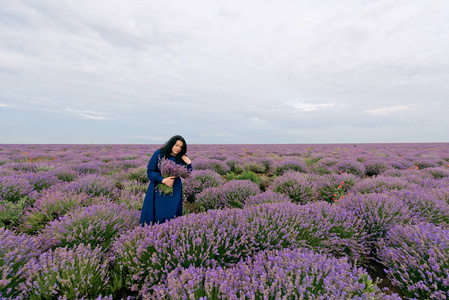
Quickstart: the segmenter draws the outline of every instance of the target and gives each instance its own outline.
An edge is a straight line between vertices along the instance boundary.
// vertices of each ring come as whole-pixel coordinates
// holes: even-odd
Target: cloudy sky
[[[449,142],[449,0],[347,0],[343,1],[305,0],[250,1],[232,0],[148,0],[144,1],[88,0],[60,0],[18,1],[0,0],[0,143],[97,143],[120,144],[138,143],[161,144],[174,134],[182,134],[190,144],[241,143],[371,143],[394,142]]]

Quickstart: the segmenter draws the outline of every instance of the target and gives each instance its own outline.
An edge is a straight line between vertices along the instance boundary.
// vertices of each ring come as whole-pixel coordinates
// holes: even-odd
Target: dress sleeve
[[[193,171],[193,169],[192,164],[187,164],[186,166],[189,173]]]
[[[147,175],[149,180],[156,183],[161,183],[164,178],[161,176],[160,171],[158,167],[160,152],[158,149],[152,156],[148,164],[147,169]]]

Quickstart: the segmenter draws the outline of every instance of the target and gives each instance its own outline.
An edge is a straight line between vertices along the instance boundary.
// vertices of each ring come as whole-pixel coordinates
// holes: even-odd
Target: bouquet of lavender
[[[176,177],[180,177],[184,178],[188,177],[189,173],[186,167],[182,165],[176,164],[175,162],[165,158],[162,158],[159,163],[159,168],[161,172],[161,175],[165,178],[174,176],[176,179]],[[173,193],[173,187],[171,187],[161,183],[158,183],[156,187],[160,194],[168,195],[172,195]]]

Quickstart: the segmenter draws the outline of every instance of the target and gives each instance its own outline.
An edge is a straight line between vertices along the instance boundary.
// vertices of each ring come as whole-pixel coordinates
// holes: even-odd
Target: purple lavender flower
[[[11,168],[16,171],[34,172],[38,171],[37,170],[37,168],[36,164],[32,163],[11,163],[13,164],[9,164],[8,167]]]
[[[291,200],[287,195],[278,193],[271,191],[267,191],[253,196],[250,196],[245,202],[244,208],[245,206],[245,208],[252,205],[255,205],[267,203],[276,203],[291,202]]]
[[[186,166],[178,164],[170,159],[162,158],[159,163],[158,166],[161,173],[162,177],[166,178],[169,177],[173,177],[178,178],[176,177],[187,178],[190,173]],[[168,186],[162,183],[158,183],[155,188],[162,194],[170,195],[173,194],[173,187]]]
[[[402,200],[412,214],[414,219],[420,221],[428,222],[444,226],[449,228],[449,203],[443,199],[439,199],[435,196],[437,191],[431,188],[417,188],[413,189],[409,189],[398,191],[393,191],[389,193],[390,197],[395,197]]]
[[[445,299],[449,294],[449,230],[430,224],[422,223],[422,224],[403,226],[398,225],[389,231],[386,237],[378,243],[378,251],[379,261],[385,265],[387,274],[390,278],[393,284],[399,286],[403,292],[404,296],[415,299]]]
[[[59,180],[66,182],[70,182],[77,178],[80,175],[75,170],[69,167],[65,166],[66,167],[60,167],[54,170],[54,173]]]
[[[86,207],[81,207],[68,213],[57,220],[50,222],[46,228],[42,232],[41,238],[47,240],[50,245],[57,246],[73,246],[82,243],[86,245],[89,244],[94,247],[100,245],[107,249],[113,238],[119,233],[138,226],[140,212],[136,210],[130,210],[125,205],[121,205],[114,203],[105,203],[101,205],[94,205]]]
[[[275,192],[283,194],[288,195],[293,202],[303,204],[317,200],[317,192],[316,188],[312,183],[310,177],[305,174],[297,172],[288,172],[283,175],[275,179],[270,186],[269,189]]]
[[[66,190],[77,193],[85,193],[91,196],[97,196],[104,195],[102,196],[110,195],[114,195],[117,191],[115,184],[112,179],[100,175],[94,174],[86,175],[75,180],[71,182],[66,186]]]
[[[305,162],[301,159],[294,160],[292,159],[287,159],[289,160],[284,160],[276,163],[276,166],[275,171],[276,175],[282,175],[288,171],[289,172],[295,172],[306,173],[308,172],[308,168]]]
[[[25,266],[25,273],[26,281],[20,285],[21,289],[26,290],[27,296],[32,297],[37,295],[41,298],[54,298],[60,296],[64,296],[70,299],[78,299],[82,297],[96,297],[109,289],[110,281],[108,271],[109,259],[104,256],[101,247],[92,249],[90,245],[75,245],[72,249],[64,248],[59,248],[42,253],[38,258],[31,259]]]
[[[192,265],[205,267],[228,266],[266,249],[295,248],[302,245],[341,257],[345,256],[352,261],[362,261],[369,249],[366,240],[366,235],[363,231],[363,223],[352,213],[342,208],[322,202],[301,206],[290,203],[262,204],[244,209],[211,210],[206,213],[189,215],[175,219],[165,223],[153,226],[139,227],[123,234],[112,245],[116,265],[123,273],[125,284],[132,290],[142,293],[149,292],[154,285],[164,281],[168,273],[179,266],[186,268]]]
[[[24,234],[17,234],[12,231],[2,228],[0,228],[0,297],[3,299],[13,299],[20,295],[21,290],[18,287],[20,283],[25,281],[23,266],[32,258],[40,255],[40,245],[38,240],[34,237]]]
[[[84,206],[89,204],[90,200],[87,195],[82,193],[80,194],[72,193],[67,191],[51,190],[46,190],[35,202],[33,206],[28,208],[25,212],[24,218],[22,223],[19,227],[20,230],[30,233],[33,233],[44,228],[46,224],[62,216],[68,212],[78,207]]]
[[[379,238],[384,237],[391,228],[399,224],[408,224],[414,221],[413,215],[406,204],[400,199],[389,194],[357,194],[355,195],[351,195],[343,199],[338,201],[338,205],[352,212],[364,221],[364,231],[368,233],[371,242],[377,241]]]
[[[375,159],[370,159],[363,162],[363,163],[365,167],[365,174],[368,176],[376,176],[381,174],[388,169],[389,169],[388,163],[382,158],[377,158]]]
[[[49,172],[36,172],[38,173],[24,174],[23,178],[28,180],[33,186],[34,190],[39,191],[41,191],[50,187],[51,186],[60,182],[57,177],[53,174]]]
[[[223,184],[224,181],[219,174],[214,171],[210,170],[193,170],[190,175],[183,183],[183,192],[188,202],[194,202],[197,194],[201,193],[205,189],[211,187],[217,187]]]
[[[220,174],[220,175],[224,175],[229,172],[230,172],[231,168],[224,162],[219,160],[213,159],[204,158],[202,159],[196,159],[195,162],[195,169],[198,170],[212,170]]]
[[[240,165],[243,163],[243,159],[242,158],[238,156],[233,155],[228,157],[223,161],[230,167],[230,169],[229,171],[235,172],[238,168],[239,172],[242,171],[242,170],[239,165]],[[197,165],[197,161],[195,161],[195,165]],[[197,169],[197,166],[194,167]]]
[[[357,161],[351,160],[340,160],[334,167],[335,170],[340,173],[347,173],[360,177],[364,176],[366,172],[366,170],[365,166],[361,163]]]
[[[449,177],[449,170],[448,168],[438,167],[432,167],[424,170],[424,172],[425,172],[431,175],[436,179],[440,179]]]
[[[7,200],[7,201],[16,202],[20,199],[28,195],[33,191],[33,187],[29,181],[19,176],[10,176],[6,177],[0,177],[0,199]]]
[[[201,210],[204,211],[211,209],[232,208],[232,207],[241,208],[243,207],[245,202],[249,197],[260,193],[260,189],[258,185],[248,180],[232,180],[219,187],[210,187],[203,190],[196,198],[196,203]]]
[[[273,164],[273,162],[271,159],[264,157],[251,157],[239,163],[235,168],[236,172],[237,172],[239,173],[243,171],[259,173],[266,173]]]
[[[180,177],[184,178],[188,177],[189,173],[189,172],[186,167],[166,158],[162,158],[159,163],[159,168],[161,172],[161,175],[165,178],[173,176],[176,177]]]
[[[313,182],[319,196],[319,200],[322,200],[331,203],[333,203],[343,198],[347,195],[349,191],[355,184],[361,180],[360,178],[354,175],[350,174],[325,174],[315,179]]]
[[[132,181],[137,181],[141,183],[148,184],[149,179],[148,179],[146,166],[145,168],[144,166],[136,168],[132,169],[129,169],[127,173],[127,178]]]
[[[380,193],[391,190],[400,190],[411,187],[416,187],[416,185],[410,184],[406,179],[394,177],[379,176],[377,177],[367,178],[358,182],[349,191],[354,194],[358,193],[362,194],[373,193]]]
[[[144,299],[196,299],[200,295],[207,299],[342,299],[401,299],[398,295],[386,295],[374,284],[365,269],[353,267],[345,258],[339,259],[300,248],[292,250],[287,249],[261,252],[254,256],[241,261],[229,268],[216,267],[206,268],[191,266],[187,268],[177,268],[168,274],[166,283],[155,286],[152,293],[143,295]]]

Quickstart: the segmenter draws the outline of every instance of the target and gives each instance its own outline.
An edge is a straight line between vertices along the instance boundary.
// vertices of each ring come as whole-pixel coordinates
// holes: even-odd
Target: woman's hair
[[[186,154],[187,150],[187,144],[185,140],[182,136],[178,135],[174,135],[176,136],[171,137],[160,149],[162,157],[168,158],[171,154],[172,149],[174,145],[175,145],[177,141],[182,141],[183,145],[181,150],[176,156],[177,163],[178,162],[182,162],[182,156]]]

